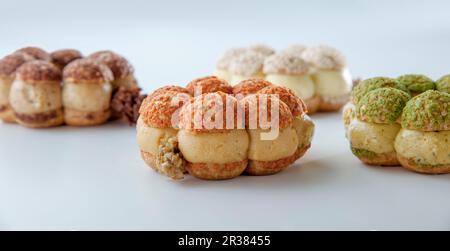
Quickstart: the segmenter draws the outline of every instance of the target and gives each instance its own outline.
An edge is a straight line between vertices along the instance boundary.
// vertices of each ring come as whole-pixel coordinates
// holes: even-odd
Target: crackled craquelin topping
[[[310,64],[316,68],[326,70],[340,70],[346,67],[346,60],[344,56],[340,51],[335,48],[329,46],[323,45],[319,45],[321,46],[309,47],[302,52],[302,58]]]
[[[106,66],[93,60],[88,58],[80,59],[74,61],[70,63],[64,68],[63,73],[64,82],[79,83],[83,82],[96,83],[102,84],[106,82],[111,82],[113,79],[113,75],[110,69]]]
[[[292,114],[292,116],[296,117],[301,115],[307,112],[306,104],[297,96],[295,95],[293,91],[285,87],[277,86],[268,86],[258,91],[258,94],[268,94],[277,95],[278,98],[288,106]]]
[[[294,44],[289,46],[280,52],[283,53],[291,55],[301,56],[303,52],[307,49],[307,46],[300,44]]]
[[[264,129],[268,129],[267,126],[275,122],[278,122],[277,126],[281,129],[293,126],[293,116],[288,106],[282,101],[274,95],[256,94],[250,94],[240,101],[240,105],[244,107],[245,111],[245,120],[246,128],[254,129],[252,123],[256,123],[256,127]],[[276,114],[272,114],[272,106],[278,105],[278,110],[273,110],[278,113],[278,121],[273,121],[271,121],[276,119]],[[261,121],[266,121],[269,123],[267,125],[261,124]],[[260,119],[260,115],[265,115],[268,117]]]
[[[299,75],[303,75],[309,73],[309,67],[307,62],[300,57],[294,54],[281,53],[279,54],[275,54],[267,58],[264,62],[264,66],[263,70],[265,74],[280,74]]]
[[[263,55],[263,54],[252,51],[247,51],[232,60],[229,67],[229,71],[234,74],[243,76],[248,77],[250,77],[255,74],[262,70],[265,58],[267,57]]]
[[[150,99],[166,92],[173,92],[184,93],[190,95],[191,95],[189,91],[185,88],[180,86],[172,85],[167,85],[169,86],[164,86],[159,88],[155,90],[149,95],[149,99]]]
[[[191,96],[187,94],[171,91],[167,91],[151,98],[149,97],[145,98],[140,107],[139,113],[145,124],[151,127],[158,128],[175,128],[178,121],[179,114],[177,113],[182,106],[187,103],[190,103]]]
[[[375,90],[368,92],[359,102],[356,107],[357,111],[357,117],[362,121],[373,123],[384,124],[388,124],[397,123],[407,102],[411,98],[409,94],[403,91],[397,89],[391,88],[380,88]]]
[[[445,131],[450,130],[450,94],[438,91],[429,90],[411,99],[406,105],[403,112],[401,123],[403,128],[421,131]]]
[[[90,55],[89,58],[91,58],[99,62],[104,64],[111,69],[112,72],[115,80],[116,79],[124,78],[133,74],[134,70],[131,64],[123,57],[111,51],[100,51]]]
[[[448,75],[441,77],[436,83],[436,88],[438,91],[445,92],[449,94],[450,94],[450,75]]]
[[[426,91],[435,89],[435,83],[431,79],[424,75],[416,74],[406,74],[397,78],[397,79],[400,83],[401,84],[405,85],[409,90],[410,91],[416,93],[421,93]]]
[[[50,62],[51,61],[51,57],[49,53],[42,49],[37,47],[24,47],[26,48],[22,48],[16,51],[17,52],[25,53],[33,57],[34,59],[46,61]]]
[[[77,59],[81,59],[83,57],[81,53],[77,50],[73,49],[61,49],[63,50],[58,50],[51,53],[52,62],[56,64],[61,67],[65,67],[67,65],[71,62]]]
[[[47,61],[35,60],[34,61],[30,61],[23,64],[17,69],[17,77],[20,79],[30,83],[43,82],[61,82],[61,71],[57,67]]]
[[[249,46],[248,49],[255,52],[259,53],[267,57],[275,53],[275,50],[269,46],[264,44],[256,44]]]
[[[230,64],[233,59],[246,52],[248,50],[245,48],[232,48],[228,50],[218,59],[216,66],[219,69],[224,70],[228,70]]]
[[[233,87],[233,93],[234,95],[241,94],[242,96],[246,96],[250,94],[254,94],[265,87],[272,86],[273,84],[265,80],[259,79],[248,79],[242,81]]]
[[[208,93],[197,96],[189,103],[183,106],[180,113],[180,118],[179,127],[193,133],[224,132],[234,129],[243,128],[243,124],[238,125],[237,115],[238,101],[231,95],[221,92],[217,92],[213,93]],[[221,121],[217,121],[217,119],[221,119]]]
[[[23,64],[28,61],[35,60],[28,55],[23,53],[14,53],[12,54],[7,56],[1,59],[0,60],[0,76],[2,76],[13,77],[16,72],[17,69]]]
[[[395,79],[384,77],[375,77],[373,78],[367,79],[361,82],[353,88],[351,97],[353,104],[357,104],[362,97],[370,91],[380,88],[387,87],[389,87],[401,90],[406,92],[409,93],[409,91],[407,87],[402,84],[401,84]]]
[[[186,87],[186,88],[192,96],[197,96],[205,93],[222,92],[229,94],[233,94],[233,89],[231,85],[230,85],[224,80],[220,79],[215,76],[208,76],[204,77],[195,79],[189,83]]]

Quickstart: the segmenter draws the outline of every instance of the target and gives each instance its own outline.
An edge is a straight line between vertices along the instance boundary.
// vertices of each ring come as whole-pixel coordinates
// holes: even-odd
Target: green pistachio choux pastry
[[[398,82],[406,86],[410,92],[412,96],[415,96],[428,90],[434,90],[435,88],[435,83],[431,79],[424,75],[416,74],[406,74],[397,78]]]
[[[392,166],[399,165],[394,146],[394,141],[401,127],[398,121],[407,102],[410,98],[409,94],[403,91],[393,88],[380,88],[369,92],[360,99],[356,106],[356,118],[352,120],[348,128],[348,136],[353,154],[363,162],[370,165]]]
[[[435,174],[450,173],[450,94],[438,91],[430,90],[415,97],[408,102],[403,112],[401,123],[402,127],[395,140],[395,148],[397,152],[398,159],[404,168],[420,173]]]
[[[445,92],[449,94],[450,94],[450,75],[448,75],[441,77],[436,83],[436,88],[438,91]]]

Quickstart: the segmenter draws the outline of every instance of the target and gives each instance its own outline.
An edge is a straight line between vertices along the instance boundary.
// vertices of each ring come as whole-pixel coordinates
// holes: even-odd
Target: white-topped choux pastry
[[[265,44],[258,43],[258,44],[249,45],[248,50],[259,53],[266,57],[267,57],[275,53],[275,49]]]
[[[233,92],[233,86],[229,85],[227,81],[219,78],[215,76],[206,76],[204,77],[196,78],[187,84],[186,89],[193,97],[198,96],[207,93],[220,92],[218,91],[223,92],[227,94],[232,94]]]
[[[221,79],[223,79],[229,82],[231,82],[231,78],[229,70],[230,63],[237,57],[242,54],[246,52],[248,50],[245,48],[230,48],[232,49],[228,49],[225,53],[221,55],[216,64],[216,68],[214,74],[216,76]]]
[[[0,59],[0,120],[7,123],[15,123],[15,117],[13,112],[10,106],[9,97],[11,86],[13,82],[15,77],[16,71],[20,66],[26,62],[34,59],[26,54],[22,53],[15,53]]]
[[[49,53],[42,49],[37,47],[25,47],[15,51],[15,53],[24,53],[28,55],[37,60],[41,60],[49,62],[53,61]]]
[[[52,61],[52,63],[56,65],[62,72],[64,68],[66,66],[73,61],[79,59],[83,58],[83,55],[78,50],[72,49],[62,49],[53,52],[50,54]]]
[[[9,98],[10,104],[18,123],[25,126],[35,128],[51,127],[63,124],[64,120],[62,105],[61,88],[61,71],[55,66],[47,61],[36,60],[25,63],[16,70],[16,77],[11,87]]]
[[[297,159],[303,156],[310,147],[313,138],[315,126],[314,124],[308,115],[306,115],[307,109],[305,104],[299,97],[295,95],[293,91],[285,87],[277,86],[272,85],[264,88],[256,92],[260,94],[273,95],[277,95],[278,98],[288,106],[290,110],[293,117],[293,126],[297,134],[298,138],[298,148],[296,153]]]
[[[303,51],[302,58],[312,66],[314,72],[312,76],[316,87],[316,92],[320,97],[320,102],[319,111],[335,111],[340,109],[348,101],[352,86],[352,80],[346,64],[346,60],[342,53],[336,49],[332,47],[321,45],[322,46],[309,47]]]
[[[430,174],[437,174],[450,173],[450,94],[443,92],[433,90],[429,90],[416,96],[407,103],[403,111],[401,122],[402,127],[395,140],[395,147],[398,158],[403,167],[416,172]]]
[[[370,165],[375,165],[388,166],[399,165],[395,148],[394,143],[396,137],[401,128],[398,120],[401,118],[403,109],[410,98],[410,95],[404,91],[389,87],[385,88],[379,88],[368,92],[360,99],[356,105],[356,119],[351,120],[348,130],[348,136],[353,154],[363,162]]]
[[[289,46],[281,51],[281,53],[284,53],[290,55],[294,55],[299,56],[301,57],[303,52],[307,49],[307,46],[300,44],[293,44]]]
[[[293,122],[294,119],[288,106],[274,95],[258,94],[250,94],[240,101],[245,110],[245,123],[250,140],[248,152],[249,163],[245,171],[250,175],[269,175],[277,173],[285,169],[298,158],[297,152],[299,144],[299,140]]]
[[[190,102],[191,96],[186,93],[177,91],[170,87],[164,87],[145,98],[139,110],[140,116],[137,122],[137,139],[140,149],[142,158],[152,169],[173,179],[182,179],[184,176],[186,163],[180,150],[177,136],[179,119],[178,119],[180,108],[185,104]]]
[[[137,82],[134,75],[134,70],[133,66],[129,63],[127,59],[116,53],[111,51],[100,51],[89,55],[89,57],[100,63],[104,64],[111,69],[114,78],[111,84],[114,91],[120,87],[130,88],[134,88],[138,87]]]
[[[248,160],[249,136],[245,128],[243,120],[239,121],[237,117],[238,102],[234,96],[221,92],[203,94],[194,98],[192,102],[183,106],[180,115],[180,130],[178,133],[178,142],[179,148],[187,163],[186,168],[190,174],[197,178],[211,180],[220,180],[233,178],[241,175],[247,166]]]
[[[112,73],[108,67],[91,59],[79,59],[70,63],[64,68],[63,75],[63,89],[62,93],[64,110],[64,119],[66,124],[74,126],[89,126],[103,124],[110,118],[110,106],[112,90],[111,82],[113,79]]]
[[[310,75],[310,69],[308,63],[299,56],[294,54],[282,53],[275,54],[267,58],[264,63],[264,72],[266,75],[266,80],[276,85],[283,86],[293,90],[295,94],[303,100],[308,108],[308,113],[310,114],[314,113],[318,110],[320,103],[320,97],[316,93],[316,87]]]
[[[264,79],[265,77],[263,71],[263,67],[264,61],[267,56],[261,53],[251,50],[247,50],[247,51],[234,58],[230,63],[229,67],[230,81],[231,85],[235,85],[244,80],[249,79]]]

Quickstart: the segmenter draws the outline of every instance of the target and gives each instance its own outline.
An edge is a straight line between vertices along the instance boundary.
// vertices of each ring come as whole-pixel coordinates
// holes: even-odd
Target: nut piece
[[[178,147],[178,142],[177,137],[168,137],[170,138],[161,139],[160,144],[158,148],[158,155],[156,158],[156,165],[159,167],[158,170],[169,177],[176,180],[183,179],[184,177],[184,173],[186,172],[185,167],[186,163]]]

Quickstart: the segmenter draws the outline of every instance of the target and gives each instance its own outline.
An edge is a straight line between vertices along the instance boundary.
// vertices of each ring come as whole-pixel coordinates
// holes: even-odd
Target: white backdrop
[[[287,230],[294,229],[450,229],[450,175],[432,176],[420,175],[397,168],[379,168],[363,166],[349,151],[339,114],[313,115],[317,128],[312,148],[296,165],[277,175],[266,177],[243,177],[221,182],[206,182],[190,178],[182,182],[173,182],[151,171],[140,158],[133,129],[119,124],[111,124],[100,127],[78,129],[66,127],[46,130],[31,130],[16,126],[0,125],[0,229],[191,229]],[[138,79],[147,92],[159,86],[176,83],[184,84],[196,77],[212,73],[217,58],[226,48],[264,42],[279,49],[293,43],[317,44],[326,43],[341,49],[347,55],[353,75],[365,77],[380,75],[395,76],[404,73],[424,73],[433,78],[450,73],[450,1],[241,1],[237,0],[217,1],[129,1],[106,0],[48,1],[0,0],[0,56],[24,46],[35,45],[51,50],[69,47],[77,48],[87,54],[99,49],[110,49],[125,55],[135,66]]]

